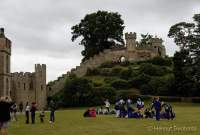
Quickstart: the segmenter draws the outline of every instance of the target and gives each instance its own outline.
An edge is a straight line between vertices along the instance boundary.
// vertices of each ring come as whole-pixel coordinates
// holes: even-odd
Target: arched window
[[[119,60],[120,64],[122,62],[128,61],[127,60],[125,56],[121,56]]]

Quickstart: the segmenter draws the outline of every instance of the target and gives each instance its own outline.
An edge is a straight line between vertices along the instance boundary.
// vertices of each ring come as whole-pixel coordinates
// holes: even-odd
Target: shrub
[[[125,80],[121,79],[118,79],[114,81],[111,83],[112,88],[113,86],[114,88],[119,90],[120,89],[127,89],[131,88],[131,86],[129,82]]]
[[[166,72],[165,73],[165,68],[160,67],[149,63],[144,63],[142,64],[141,64],[140,68],[140,72],[143,73],[154,76],[161,76],[165,74]]]
[[[105,99],[110,99],[108,100],[112,103],[114,103],[116,96],[116,90],[114,88],[107,86],[104,86],[100,87],[95,87],[92,92],[91,96],[92,102],[96,105],[101,105]]]
[[[126,61],[121,62],[120,65],[123,66],[127,66],[131,64],[130,62],[126,60]]]
[[[151,77],[148,75],[143,73],[135,77],[129,81],[132,87],[140,88],[140,86],[143,86],[141,85],[146,84],[150,81]]]
[[[107,62],[106,62],[102,64],[101,64],[100,68],[110,68],[114,67],[117,63],[115,62],[109,61]]]
[[[105,76],[111,76],[112,74],[112,70],[108,68],[102,68],[100,71],[100,75]]]
[[[123,68],[118,67],[114,67],[112,70],[111,74],[114,76],[119,76],[122,69]]]
[[[129,80],[127,79],[131,78],[133,71],[131,67],[127,68],[129,69],[123,69],[120,73],[120,77],[123,79]]]
[[[88,68],[86,74],[86,76],[99,75],[100,73],[99,69],[97,68],[92,69]]]
[[[156,57],[152,59],[151,62],[153,64],[163,66],[171,66],[172,64],[172,59],[171,59],[167,57],[166,58],[160,57]]]

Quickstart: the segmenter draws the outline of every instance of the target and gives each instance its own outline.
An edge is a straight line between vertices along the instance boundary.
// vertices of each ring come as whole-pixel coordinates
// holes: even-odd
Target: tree
[[[88,14],[82,19],[80,23],[75,25],[71,28],[72,32],[72,41],[74,41],[79,37],[83,37],[81,41],[80,40],[80,45],[84,45],[84,49],[82,52],[83,57],[82,61],[84,61],[97,54],[105,49],[107,49],[111,48],[115,46],[119,47],[120,45],[124,44],[123,37],[123,33],[124,25],[123,27],[124,22],[121,18],[121,15],[117,13],[104,11],[97,11],[97,12],[89,14]]]
[[[194,92],[195,89],[196,91],[200,84],[200,14],[195,14],[193,18],[194,19],[194,23],[181,22],[174,25],[170,28],[168,36],[171,38],[174,38],[174,42],[180,47],[180,51],[175,53],[173,60],[174,64],[174,69],[176,89],[178,93],[179,93],[183,96],[187,96],[190,95],[191,97],[191,93],[190,88],[194,93],[198,93],[199,92]]]
[[[150,45],[150,41],[153,37],[153,35],[146,33],[148,34],[141,34],[141,39],[139,43],[139,46],[142,47],[146,47]]]

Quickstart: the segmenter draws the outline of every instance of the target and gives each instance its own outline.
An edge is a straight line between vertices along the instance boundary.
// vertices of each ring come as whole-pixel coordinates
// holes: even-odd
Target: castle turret
[[[10,65],[11,48],[11,41],[5,36],[4,32],[4,28],[0,28],[0,96],[10,96],[11,90],[10,86],[11,82]]]
[[[46,88],[46,66],[45,64],[39,65],[41,64],[36,64],[35,67],[35,92],[36,96],[34,97],[36,97],[35,101],[37,102],[38,106],[39,109],[43,109],[46,105],[46,99],[47,95]]]
[[[166,54],[164,45],[162,45],[163,41],[161,38],[160,38],[154,37],[156,38],[153,38],[150,40],[152,47],[153,50],[157,55],[158,56],[164,57]]]
[[[131,33],[125,33],[126,45],[128,51],[135,51],[136,47],[136,33],[134,32],[135,33],[129,32]]]

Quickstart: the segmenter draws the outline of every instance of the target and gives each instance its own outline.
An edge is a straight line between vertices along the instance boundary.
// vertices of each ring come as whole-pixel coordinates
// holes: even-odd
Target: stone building
[[[151,39],[148,46],[142,47],[140,46],[136,40],[137,39],[136,34],[137,33],[125,33],[125,37],[126,43],[123,47],[118,48],[106,49],[98,54],[82,63],[78,66],[65,74],[64,74],[56,80],[52,82],[47,85],[47,90],[48,96],[52,96],[53,95],[64,88],[65,81],[67,77],[71,74],[75,74],[78,77],[84,76],[86,73],[88,69],[92,69],[95,68],[108,61],[117,62],[121,61],[122,59],[127,60],[131,62],[137,61],[141,61],[151,59],[157,56],[165,57],[166,56],[165,47],[162,43],[164,41],[161,39],[156,37]]]
[[[38,104],[38,108],[41,109],[45,107],[46,105],[47,94],[46,91],[46,66],[45,64],[39,65],[41,64],[36,64],[35,67],[35,72],[32,73],[28,72],[23,73],[23,72],[17,73],[19,72],[11,73],[10,71],[10,67],[11,47],[11,42],[4,34],[4,29],[0,27],[0,96],[10,96],[18,105],[21,101],[22,102],[25,108],[25,106],[28,101],[30,105],[32,102],[36,102]]]

